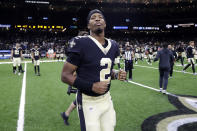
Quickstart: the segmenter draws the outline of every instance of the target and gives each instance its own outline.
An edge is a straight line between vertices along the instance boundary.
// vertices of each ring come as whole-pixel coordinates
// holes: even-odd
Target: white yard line
[[[61,61],[63,60],[60,61],[56,60],[40,60],[41,64],[43,61],[43,63],[48,62],[65,62],[65,60]],[[0,64],[13,64],[13,62],[0,62]],[[24,61],[21,63],[32,63],[32,61]]]
[[[18,117],[17,127],[17,131],[23,131],[24,129],[24,120],[25,106],[25,100],[26,86],[26,75],[27,69],[26,71],[27,67],[27,65],[25,62],[24,71],[25,71],[23,77],[22,87],[21,94],[20,103]]]
[[[159,92],[160,90],[152,87],[141,84],[136,82],[130,81],[127,82],[143,87],[151,90],[153,90]],[[176,97],[178,96],[176,95],[168,92],[165,94],[170,95]]]
[[[158,71],[158,68],[149,66],[145,66],[134,64],[134,66],[140,67],[153,69],[157,69]],[[189,72],[185,72],[187,71],[183,72],[178,70],[172,70],[175,72],[186,74],[192,74],[193,76],[193,73]],[[120,63],[123,64],[125,63]]]
[[[159,68],[147,66],[135,65],[133,66],[136,66],[141,67],[154,69],[158,69]],[[192,74],[193,76],[193,73],[189,72],[184,72],[184,74]],[[183,73],[182,71],[174,70],[172,71],[176,72]]]

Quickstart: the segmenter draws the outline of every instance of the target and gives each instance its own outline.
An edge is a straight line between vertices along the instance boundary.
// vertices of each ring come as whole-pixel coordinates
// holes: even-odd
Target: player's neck
[[[105,41],[104,32],[103,32],[99,34],[91,33],[89,34],[98,41],[99,41],[99,44],[100,42],[103,46],[105,43]]]

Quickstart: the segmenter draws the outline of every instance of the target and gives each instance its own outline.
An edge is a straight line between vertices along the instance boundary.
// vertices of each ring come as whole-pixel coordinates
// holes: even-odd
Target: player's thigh
[[[17,58],[17,63],[19,67],[21,64],[21,58]]]
[[[188,58],[188,63],[190,64],[194,64],[194,59],[192,58]]]
[[[40,60],[37,60],[36,63],[37,66],[41,65],[40,64]]]
[[[97,107],[95,103],[83,103],[83,110],[85,121],[85,123],[86,131],[101,131],[100,128],[100,121],[99,116],[100,118],[100,111]]]
[[[34,66],[38,65],[37,64],[37,60],[34,60]]]
[[[15,67],[17,63],[15,58],[13,58],[13,66]]]
[[[109,103],[109,107],[108,111],[103,114],[100,120],[101,122],[101,131],[114,131],[116,123],[116,113],[114,109],[113,104],[110,98]]]

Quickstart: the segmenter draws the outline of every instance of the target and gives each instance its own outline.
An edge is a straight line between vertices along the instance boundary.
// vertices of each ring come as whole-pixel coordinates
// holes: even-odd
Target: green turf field
[[[70,124],[69,126],[65,126],[59,112],[63,112],[75,98],[74,94],[69,96],[66,94],[67,90],[67,85],[62,83],[60,79],[61,72],[64,62],[50,62],[48,63],[41,63],[40,68],[41,72],[41,76],[35,76],[34,72],[34,68],[31,63],[27,63],[26,78],[26,95],[25,110],[24,131],[80,131],[80,126],[77,111],[72,112],[69,120]],[[115,131],[141,131],[141,125],[146,118],[157,114],[174,110],[178,110],[169,101],[167,96],[155,91],[127,82],[121,82],[113,79],[111,87],[111,94],[116,112],[117,120]],[[0,119],[0,131],[15,131],[17,127],[18,114],[19,108],[22,84],[23,75],[19,76],[12,73],[12,64],[0,64]],[[168,92],[175,94],[197,96],[197,77],[191,74],[179,72],[174,72],[172,79],[169,79]],[[157,62],[152,65],[149,65],[145,62],[140,61],[133,71],[133,81],[142,84],[159,89],[158,78],[159,73],[157,69],[147,68],[142,66],[154,67],[157,68],[158,64]],[[182,67],[175,67],[173,68],[178,71],[182,71]],[[192,72],[191,67],[186,72]]]

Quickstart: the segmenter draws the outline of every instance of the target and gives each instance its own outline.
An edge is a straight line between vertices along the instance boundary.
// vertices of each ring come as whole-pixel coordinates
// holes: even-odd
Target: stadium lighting
[[[67,28],[65,28],[61,31],[64,32],[65,32]]]
[[[189,27],[194,25],[194,23],[187,23],[185,24],[178,24],[179,26],[184,27]]]
[[[174,28],[178,28],[178,25],[174,25]]]
[[[168,24],[166,26],[167,30],[168,29],[172,28],[172,25]]]
[[[30,20],[33,18],[29,16],[27,17],[29,21]]]
[[[133,27],[133,30],[159,30],[161,28],[157,27]]]
[[[128,29],[128,26],[113,26],[113,29],[116,29],[114,30],[119,29]]]
[[[72,26],[71,24],[70,29],[77,29],[79,27],[75,26]]]
[[[197,27],[197,24],[195,24],[195,27]]]
[[[43,20],[48,20],[48,17],[43,17]]]
[[[49,4],[49,2],[47,1],[25,1],[25,3],[36,4]]]
[[[11,26],[12,25],[6,24],[0,24],[0,28],[10,28]]]

